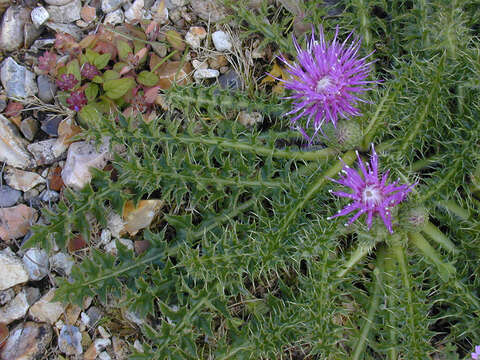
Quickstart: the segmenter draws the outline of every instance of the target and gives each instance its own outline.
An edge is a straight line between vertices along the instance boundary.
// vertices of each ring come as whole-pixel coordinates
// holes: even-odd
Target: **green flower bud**
[[[346,150],[353,149],[359,146],[361,143],[363,136],[360,125],[353,120],[339,120],[336,125],[336,129],[331,123],[325,126],[325,134],[327,137],[327,145],[337,148],[340,150]]]

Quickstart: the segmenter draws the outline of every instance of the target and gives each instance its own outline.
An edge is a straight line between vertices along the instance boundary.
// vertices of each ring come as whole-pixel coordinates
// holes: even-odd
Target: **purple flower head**
[[[78,81],[73,74],[62,74],[60,78],[56,82],[58,87],[63,91],[68,91],[72,89],[77,85]]]
[[[354,32],[349,34],[342,44],[337,40],[339,29],[337,25],[333,41],[329,42],[325,40],[323,28],[320,27],[318,42],[315,38],[314,29],[306,50],[301,49],[296,39],[293,40],[297,53],[297,63],[291,64],[283,57],[278,58],[287,66],[286,70],[292,77],[287,80],[277,79],[284,83],[285,88],[293,92],[287,99],[293,99],[293,109],[284,115],[297,114],[290,120],[293,125],[302,117],[307,117],[306,127],[294,125],[311,143],[312,140],[306,134],[305,128],[312,127],[315,135],[320,131],[323,124],[330,122],[336,127],[338,119],[361,115],[356,107],[357,101],[366,102],[358,96],[369,89],[369,84],[375,84],[379,81],[367,81],[371,63],[366,61],[370,54],[362,58],[358,56],[361,41],[358,37],[347,43]]]
[[[70,106],[69,107],[70,109],[78,112],[79,111],[83,108],[83,106],[87,105],[87,99],[85,94],[84,91],[82,91],[78,90],[71,93],[70,97],[67,98],[66,101]]]
[[[81,75],[89,80],[92,80],[95,76],[100,75],[100,73],[97,68],[96,66],[92,65],[89,63],[85,63],[82,67],[81,71]]]
[[[393,234],[390,209],[404,200],[415,184],[409,185],[398,185],[398,180],[388,185],[387,182],[389,171],[379,177],[378,170],[378,157],[372,144],[372,156],[369,163],[364,164],[357,151],[358,162],[361,174],[345,164],[342,172],[345,175],[338,180],[330,179],[333,181],[351,189],[351,193],[341,191],[331,192],[335,195],[351,199],[353,202],[341,210],[335,215],[329,218],[330,219],[345,215],[357,209],[359,211],[348,221],[347,225],[351,224],[363,214],[367,215],[366,222],[369,230],[372,224],[372,217],[377,214],[380,216],[389,232]]]
[[[476,360],[480,360],[480,346],[475,346],[475,350],[472,354],[471,352],[472,359]]]
[[[56,54],[47,51],[43,53],[43,55],[39,57],[38,61],[38,65],[39,69],[43,71],[48,72],[54,69],[56,65],[56,62],[57,58]]]

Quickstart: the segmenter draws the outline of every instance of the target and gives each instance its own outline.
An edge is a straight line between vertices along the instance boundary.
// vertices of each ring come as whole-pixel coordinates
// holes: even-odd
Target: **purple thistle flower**
[[[480,346],[475,346],[475,350],[472,354],[471,352],[472,359],[476,360],[480,360]]]
[[[62,91],[66,91],[70,90],[75,87],[78,82],[78,81],[73,74],[62,74],[60,79],[56,80],[57,85]]]
[[[335,127],[339,117],[344,118],[361,115],[360,111],[355,107],[358,101],[365,102],[358,95],[370,89],[367,85],[379,82],[364,80],[369,76],[371,62],[365,62],[370,54],[362,58],[357,57],[361,42],[360,38],[354,38],[350,45],[346,45],[353,33],[349,34],[342,44],[337,40],[339,29],[337,25],[334,40],[328,43],[324,36],[323,28],[320,26],[319,41],[315,40],[314,29],[306,50],[301,49],[296,39],[292,37],[297,53],[297,63],[291,64],[283,57],[278,57],[287,67],[286,71],[292,76],[289,80],[276,79],[284,83],[285,88],[292,91],[292,95],[285,99],[294,99],[293,109],[284,115],[297,114],[290,120],[293,125],[302,117],[307,117],[307,122],[305,128],[301,126],[295,126],[310,143],[311,141],[305,130],[313,120],[314,137],[321,130],[321,126],[325,123],[332,122]]]
[[[87,99],[85,94],[84,91],[82,91],[78,90],[71,93],[70,97],[66,99],[66,102],[70,105],[69,107],[70,109],[78,112],[79,111],[83,108],[83,106],[87,105]]]
[[[92,80],[95,76],[100,75],[100,73],[97,68],[96,66],[92,65],[89,63],[84,63],[81,70],[81,75],[89,80]]]
[[[409,185],[397,185],[399,181],[387,184],[388,171],[380,177],[378,173],[378,158],[372,143],[372,156],[369,163],[364,164],[357,151],[358,162],[361,174],[345,164],[342,171],[345,175],[338,180],[330,179],[333,181],[351,189],[353,193],[349,193],[341,191],[331,192],[335,195],[353,200],[352,203],[341,210],[335,215],[328,218],[331,219],[348,214],[355,210],[359,211],[350,219],[346,225],[351,224],[363,214],[367,214],[366,222],[369,230],[372,224],[372,217],[378,213],[389,232],[393,234],[390,208],[391,208],[403,201],[416,183]]]

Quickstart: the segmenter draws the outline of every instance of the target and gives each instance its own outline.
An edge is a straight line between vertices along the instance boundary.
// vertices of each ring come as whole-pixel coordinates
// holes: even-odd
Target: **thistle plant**
[[[371,63],[366,61],[370,54],[362,58],[358,56],[361,43],[357,37],[349,44],[349,39],[354,36],[352,31],[341,44],[338,39],[339,29],[337,25],[334,38],[331,42],[326,41],[323,28],[320,27],[318,41],[312,27],[312,34],[306,49],[302,49],[294,37],[293,41],[297,54],[297,63],[291,64],[283,57],[279,58],[286,67],[286,71],[290,74],[291,78],[287,80],[279,79],[287,90],[291,90],[292,94],[286,99],[294,99],[293,109],[284,115],[294,115],[290,121],[310,142],[311,140],[304,128],[312,127],[313,131],[312,137],[316,136],[324,124],[331,123],[336,127],[339,118],[345,118],[361,115],[356,105],[360,101],[364,101],[358,96],[372,88],[368,87],[378,81],[366,81],[369,74]],[[298,120],[304,117],[307,118],[305,127],[297,124]]]
[[[291,104],[270,93],[270,82],[240,92],[191,85],[171,87],[163,94],[169,106],[151,122],[118,114],[87,119],[85,136],[99,141],[108,135],[112,147],[121,145],[126,152],[116,153],[109,169],[95,171],[94,181],[79,192],[66,190],[56,210],[44,210],[44,225],[37,225],[28,243],[46,248],[63,247],[80,233],[89,243],[82,263],[76,265],[69,279],[57,279],[57,299],[80,304],[90,295],[134,312],[145,321],[140,330],[143,352],[134,350],[131,359],[419,359],[479,357],[471,349],[480,342],[478,321],[480,314],[478,259],[480,252],[478,169],[480,162],[480,107],[478,92],[480,44],[474,34],[479,25],[475,1],[387,2],[376,0],[341,3],[339,16],[327,16],[329,9],[312,2],[299,2],[302,11],[294,13],[265,1],[259,10],[238,11],[239,28],[261,38],[261,44],[289,59],[299,55],[308,58],[308,50],[328,53],[333,42],[313,43],[314,34],[298,35],[298,46],[293,41],[287,25],[295,23],[296,14],[304,14],[304,20],[323,25],[325,39],[330,39],[348,55],[356,52],[353,62],[364,58],[360,72],[382,82],[377,85],[358,84],[362,100],[347,102],[361,114],[340,119],[331,133],[334,117],[322,118],[328,137],[317,136],[314,147],[308,146],[300,133],[290,128],[290,120],[283,115]],[[122,216],[125,203],[144,199],[162,199],[165,206],[153,225],[130,238],[150,244],[144,253],[132,252],[117,242],[117,256],[106,253],[99,244],[97,229],[107,227],[110,213]],[[263,111],[265,123],[248,128],[235,122],[237,111]],[[340,208],[343,214],[356,207],[354,218],[363,217],[346,228],[340,216],[329,219]],[[362,37],[362,46],[351,45],[352,32]],[[268,70],[268,65],[258,63],[258,79]],[[314,112],[307,132],[316,133]],[[232,6],[247,9],[247,2],[238,1]],[[298,73],[308,80],[310,75],[320,73]]]
[[[334,191],[332,194],[352,200],[352,203],[328,219],[346,215],[354,211],[358,210],[356,214],[350,219],[346,225],[351,224],[363,214],[367,215],[366,222],[369,230],[372,225],[372,219],[374,215],[379,215],[389,232],[393,234],[391,209],[403,201],[412,189],[413,185],[397,185],[398,181],[388,185],[387,180],[389,171],[382,175],[378,174],[378,157],[372,144],[372,156],[369,163],[364,164],[357,151],[358,164],[361,171],[361,175],[346,164],[342,170],[345,175],[338,180],[331,180],[351,189],[353,193],[349,193],[342,191]]]

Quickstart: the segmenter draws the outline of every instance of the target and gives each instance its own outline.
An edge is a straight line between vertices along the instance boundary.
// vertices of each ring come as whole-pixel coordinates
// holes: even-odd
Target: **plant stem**
[[[393,311],[389,310],[394,302],[391,289],[393,285],[386,284],[385,289],[386,303],[388,314],[388,324],[390,340],[392,347],[388,350],[387,356],[389,360],[397,360],[398,356],[396,347],[397,339],[395,328],[394,319],[394,315]],[[396,278],[397,274],[396,270],[396,266],[395,251],[391,245],[388,250],[387,256],[385,258],[385,282],[393,283]]]
[[[344,269],[340,270],[337,274],[337,277],[342,277],[356,264],[364,257],[374,248],[372,247],[368,247],[358,246],[355,251],[351,254],[350,258],[345,265]]]
[[[386,101],[389,97],[389,93],[391,88],[389,86],[385,92],[381,101],[378,105],[375,113],[371,119],[365,131],[364,138],[362,142],[362,151],[367,151],[378,127],[380,124],[381,117],[380,116],[381,111],[382,111]]]
[[[279,234],[282,234],[290,224],[296,217],[297,214],[305,205],[325,184],[329,177],[331,177],[338,173],[343,168],[344,164],[351,165],[355,158],[355,152],[351,150],[345,153],[342,160],[339,160],[331,167],[324,173],[320,175],[314,183],[313,183],[305,194],[298,202],[295,206],[282,221],[282,225],[279,231]]]
[[[447,200],[445,201],[440,201],[436,202],[437,205],[444,208],[457,216],[461,219],[466,221],[469,220],[470,216],[469,212],[466,210],[460,207],[455,201],[451,200]]]
[[[445,235],[434,225],[430,222],[427,222],[422,230],[425,234],[426,234],[443,248],[448,251],[452,253],[456,253],[458,251],[457,250],[453,242]]]
[[[377,253],[377,266],[373,272],[375,279],[373,292],[367,317],[364,322],[362,328],[360,336],[355,346],[353,353],[352,360],[359,360],[364,353],[364,351],[370,330],[371,330],[375,315],[379,305],[380,299],[380,292],[382,280],[382,270],[384,266],[385,256],[385,247],[382,246]]]
[[[438,162],[442,159],[442,155],[433,155],[433,156],[419,160],[412,164],[411,169],[412,171],[416,172],[423,169],[432,164]]]
[[[405,252],[401,244],[397,241],[392,243],[391,248],[394,254],[399,265],[401,274],[402,276],[402,280],[404,287],[407,292],[408,310],[408,320],[411,331],[413,332],[414,328],[414,323],[413,321],[414,315],[411,291],[408,273],[406,257]]]
[[[214,145],[226,149],[232,149],[240,151],[247,151],[255,153],[259,155],[270,156],[278,158],[282,158],[295,160],[314,161],[323,160],[333,156],[338,153],[334,149],[328,148],[316,151],[308,152],[274,149],[245,142],[239,141],[235,141],[218,137],[195,137],[184,135],[171,135],[159,134],[155,136],[155,140],[166,141],[175,141],[184,143],[197,144]]]
[[[439,271],[439,274],[443,281],[447,281],[457,271],[453,265],[445,263],[441,260],[440,256],[436,250],[430,245],[420,233],[408,233],[409,241],[418,248],[427,259],[436,266]]]

